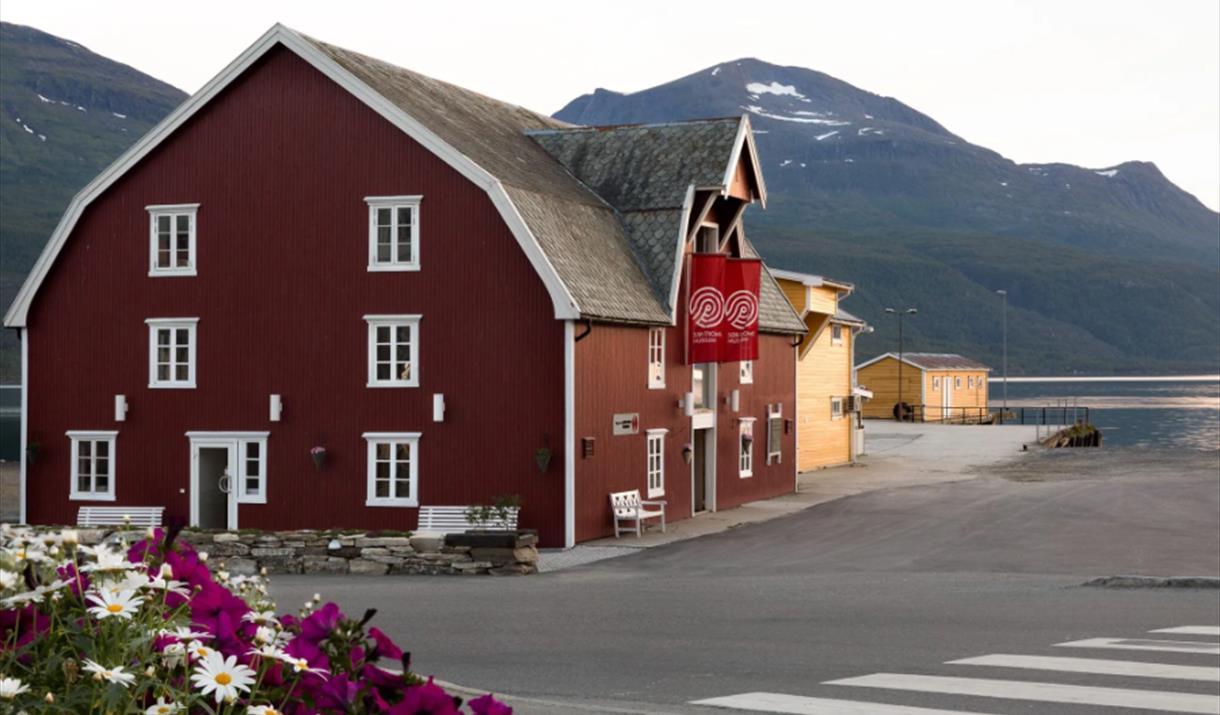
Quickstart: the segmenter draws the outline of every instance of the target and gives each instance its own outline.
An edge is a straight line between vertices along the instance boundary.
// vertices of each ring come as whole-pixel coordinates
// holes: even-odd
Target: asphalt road
[[[376,606],[377,622],[414,652],[416,671],[514,697],[518,713],[604,712],[727,713],[691,701],[757,692],[865,703],[859,711],[833,703],[788,712],[879,712],[880,703],[973,713],[1136,713],[1116,703],[1220,713],[1217,654],[1059,646],[1062,642],[1098,638],[1218,641],[1218,636],[1150,634],[1151,630],[1188,625],[1220,626],[1220,591],[1193,589],[1098,589],[1079,586],[1092,577],[1119,574],[1220,576],[1220,453],[1181,454],[1109,450],[1053,452],[994,468],[974,481],[887,490],[831,502],[787,517],[560,572],[522,578],[274,577],[273,594],[288,608],[318,591],[355,613]],[[947,663],[992,654],[1080,658],[1203,667],[1204,681]],[[877,673],[949,677],[950,681],[902,678]],[[978,687],[996,688],[997,698],[977,695]],[[1030,687],[1031,681],[1086,689]],[[867,677],[851,685],[826,681]],[[1072,702],[1019,699],[1032,695]]]

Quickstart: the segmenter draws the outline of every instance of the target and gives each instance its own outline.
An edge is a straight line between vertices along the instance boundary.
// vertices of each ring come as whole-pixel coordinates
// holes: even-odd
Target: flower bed
[[[177,531],[150,530],[142,539],[136,533],[130,545],[84,545],[77,530],[42,533],[4,526],[0,534],[0,712],[79,713],[302,715],[330,713],[461,714],[461,700],[410,671],[410,658],[384,632],[368,625],[376,611],[352,619],[316,595],[299,612],[276,615],[264,577],[210,570],[206,554],[177,539]],[[507,715],[512,710],[487,694],[468,703],[474,715]]]

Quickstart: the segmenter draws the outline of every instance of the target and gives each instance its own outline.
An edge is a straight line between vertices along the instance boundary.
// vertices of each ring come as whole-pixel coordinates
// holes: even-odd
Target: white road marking
[[[829,681],[825,684],[876,688],[1070,704],[1081,704],[1154,710],[1161,711],[1220,715],[1220,699],[1213,695],[1176,692],[1066,685],[1050,683],[887,673],[877,673],[872,675]]]
[[[1220,668],[1199,666],[1188,666],[1118,660],[1000,654],[981,656],[950,661],[946,664],[961,664],[1109,675],[1187,680],[1211,682],[1220,682]]]
[[[980,713],[956,710],[931,709],[918,707],[869,702],[807,697],[767,692],[753,692],[690,702],[690,704],[769,713],[782,713],[790,715],[985,715]]]
[[[1149,631],[1151,633],[1178,634],[1179,635],[1196,635],[1215,636],[1220,637],[1220,626],[1182,626],[1178,627],[1166,628]]]
[[[1205,642],[1143,639],[1103,638],[1094,638],[1055,644],[1058,647],[1099,648],[1190,653],[1220,655],[1220,643],[1209,643]]]

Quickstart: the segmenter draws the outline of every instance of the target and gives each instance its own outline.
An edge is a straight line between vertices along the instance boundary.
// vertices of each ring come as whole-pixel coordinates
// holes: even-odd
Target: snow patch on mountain
[[[783,121],[812,124],[818,124],[830,126],[843,126],[850,125],[851,122],[814,117],[795,116],[781,115],[765,111],[763,108],[756,105],[750,105],[739,107],[751,113],[763,117]]]
[[[1118,174],[1118,169],[1108,169],[1106,170],[1096,170],[1092,173],[1108,178],[1112,178]]]
[[[746,89],[748,93],[757,95],[766,94],[774,94],[780,96],[792,96],[799,99],[805,99],[805,95],[801,93],[792,85],[783,85],[776,81],[773,81],[768,84],[764,84],[759,82],[751,82],[746,85]]]
[[[822,134],[815,136],[816,141],[822,141],[831,137],[839,133],[839,130],[832,130],[832,131]]]

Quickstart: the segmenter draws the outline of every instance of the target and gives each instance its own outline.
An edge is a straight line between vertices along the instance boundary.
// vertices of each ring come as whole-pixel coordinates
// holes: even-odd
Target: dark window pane
[[[190,259],[189,250],[184,247],[178,249],[176,256],[176,267],[189,267],[190,263]]]
[[[178,328],[176,331],[176,343],[179,345],[189,345],[189,330],[186,328]]]
[[[83,473],[78,476],[77,483],[77,492],[87,492],[92,491],[89,477]]]
[[[257,460],[259,456],[260,444],[256,442],[248,442],[246,445],[246,455],[249,460]]]
[[[170,373],[169,366],[165,364],[159,364],[157,368],[157,381],[168,381],[170,378]]]
[[[176,215],[177,223],[177,231],[180,236],[184,236],[189,233],[190,217],[188,214]]]
[[[94,473],[95,477],[100,479],[102,477],[109,474],[109,460],[102,457],[100,457],[94,460]]]
[[[391,355],[391,347],[387,344],[378,344],[376,347],[376,360],[380,362],[389,362]]]
[[[380,443],[376,443],[375,454],[377,460],[389,460],[390,456],[390,443],[381,442]]]
[[[376,380],[391,380],[392,370],[389,363],[378,363],[376,371]]]
[[[403,227],[410,227],[412,216],[411,218],[412,211],[410,207],[398,207],[398,222],[400,229]]]
[[[166,268],[171,267],[171,252],[167,249],[165,250],[159,250],[157,256],[157,268]]]
[[[95,443],[95,452],[97,457],[104,458],[109,456],[109,442],[103,441],[99,441]]]
[[[93,450],[93,441],[80,441],[78,447],[78,454],[82,459],[86,460],[91,457]]]
[[[189,348],[185,346],[176,348],[175,352],[176,354],[175,359],[176,363],[185,364],[189,362]]]
[[[387,227],[391,225],[392,217],[392,211],[388,208],[379,208],[377,211],[377,223],[378,227]]]
[[[396,346],[395,353],[395,358],[400,363],[409,360],[410,354],[410,348],[409,344],[400,343]]]
[[[185,382],[189,380],[189,367],[184,364],[176,365],[175,372],[175,381]]]
[[[165,329],[159,329],[156,331],[157,341],[158,345],[166,346],[170,344],[171,335],[169,330]]]
[[[391,333],[389,326],[378,326],[376,330],[376,342],[380,344],[385,344],[390,342]]]
[[[400,226],[398,230],[398,246],[397,244],[398,258],[401,261],[407,261],[411,260],[411,230],[409,226]]]
[[[375,485],[375,496],[381,498],[386,498],[390,496],[389,491],[389,481],[384,481],[378,480]]]
[[[398,479],[395,482],[396,497],[401,498],[408,498],[410,494],[410,484],[408,479]]]
[[[159,233],[162,233],[168,236],[171,230],[171,217],[167,215],[162,215],[157,217],[157,229]]]
[[[405,325],[401,326],[396,326],[395,332],[396,340],[400,343],[410,343],[410,327]]]

